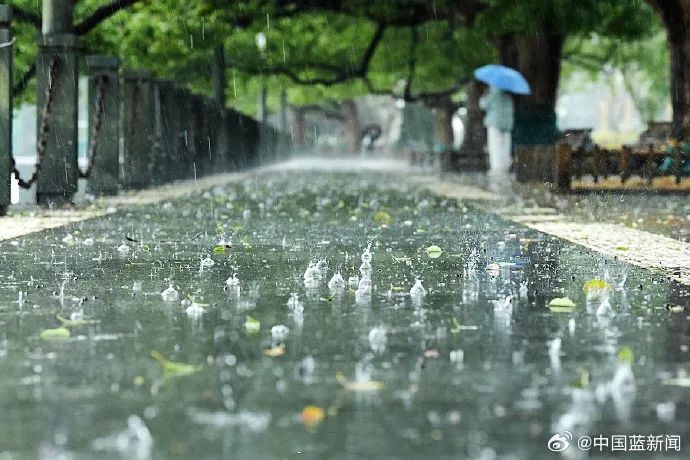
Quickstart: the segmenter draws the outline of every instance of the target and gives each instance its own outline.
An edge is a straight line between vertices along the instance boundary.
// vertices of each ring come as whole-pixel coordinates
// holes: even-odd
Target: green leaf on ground
[[[69,338],[71,335],[70,330],[63,326],[58,328],[48,329],[44,329],[39,335],[41,339],[46,340],[61,340]]]
[[[571,387],[576,388],[583,389],[588,387],[589,385],[589,379],[590,375],[588,371],[584,370],[582,371],[581,371],[579,376],[570,383]]]
[[[634,360],[634,355],[630,347],[624,346],[619,349],[617,356],[618,362],[624,364],[632,364]]]
[[[60,315],[56,315],[56,318],[61,322],[63,326],[67,327],[71,327],[85,325],[96,324],[100,321],[96,320],[84,319],[66,319]]]
[[[392,217],[389,213],[385,211],[380,210],[375,213],[374,218],[374,222],[378,225],[390,225],[393,221]]]
[[[246,332],[249,334],[254,334],[259,332],[260,330],[261,325],[260,321],[250,316],[247,316],[244,324]]]
[[[576,305],[572,300],[567,297],[563,297],[557,298],[552,299],[549,303],[549,308],[552,312],[561,313],[567,313],[572,312]]]
[[[435,259],[441,256],[443,252],[441,248],[436,245],[432,245],[426,248],[426,252],[429,258]]]
[[[160,353],[156,351],[151,351],[151,357],[159,363],[163,369],[164,373],[170,376],[179,376],[190,375],[201,370],[202,366],[171,361],[166,358]]]

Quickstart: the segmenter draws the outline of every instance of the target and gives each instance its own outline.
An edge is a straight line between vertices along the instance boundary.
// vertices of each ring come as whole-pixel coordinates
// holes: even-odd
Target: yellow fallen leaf
[[[302,410],[301,415],[301,419],[303,423],[308,429],[312,429],[319,425],[323,421],[325,417],[325,413],[324,409],[318,406],[312,405],[308,405]]]
[[[345,376],[339,371],[336,375],[336,379],[343,387],[345,389],[349,391],[360,392],[366,392],[379,391],[385,388],[385,383],[378,381],[351,381],[347,380]]]
[[[83,325],[96,324],[100,321],[96,320],[82,319],[66,319],[60,315],[56,315],[56,318],[61,322],[63,326],[67,327],[71,327]]]
[[[269,349],[263,350],[263,354],[266,356],[271,357],[277,357],[281,356],[285,354],[285,347],[282,343]]]
[[[598,279],[591,279],[584,283],[583,287],[583,291],[587,294],[599,291],[609,290],[610,286],[608,282]]]
[[[39,335],[41,339],[46,340],[60,340],[69,338],[71,335],[70,330],[63,326],[58,328],[48,329],[43,330]]]
[[[464,325],[460,324],[458,320],[454,317],[452,318],[453,326],[450,330],[451,334],[457,334],[462,330],[478,330],[478,326],[474,325]]]

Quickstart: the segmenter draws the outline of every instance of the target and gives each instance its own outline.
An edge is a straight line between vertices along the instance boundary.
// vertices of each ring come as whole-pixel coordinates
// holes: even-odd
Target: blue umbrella
[[[517,71],[509,67],[491,64],[483,66],[475,70],[474,75],[476,79],[486,83],[497,88],[518,94],[530,94],[531,92],[529,85],[525,78]]]

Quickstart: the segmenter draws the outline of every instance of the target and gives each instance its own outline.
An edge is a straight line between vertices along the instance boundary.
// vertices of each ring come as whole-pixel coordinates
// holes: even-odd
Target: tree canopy
[[[483,0],[453,1],[391,0],[384,2],[357,0],[239,0],[159,1],[113,0],[105,4],[96,0],[77,0],[75,4],[74,32],[80,35],[84,53],[109,53],[121,57],[124,67],[145,67],[158,76],[183,82],[197,92],[210,93],[214,51],[221,46],[225,54],[228,103],[248,112],[254,112],[259,87],[269,87],[269,106],[278,106],[278,92],[273,88],[286,88],[290,104],[304,105],[326,100],[338,101],[369,93],[390,95],[412,101],[429,99],[442,94],[461,94],[475,67],[500,60],[498,41],[501,37],[547,31],[570,37],[589,37],[594,33],[606,39],[622,38],[629,40],[658,32],[658,28],[648,27],[653,13],[643,0],[557,0],[546,2],[539,0]],[[26,81],[35,60],[37,35],[40,28],[40,15],[35,0],[15,0],[10,3],[17,8],[13,29],[17,37],[15,60],[17,86]],[[645,60],[642,54],[629,52],[619,58]],[[266,44],[263,48],[257,47],[257,37]]]

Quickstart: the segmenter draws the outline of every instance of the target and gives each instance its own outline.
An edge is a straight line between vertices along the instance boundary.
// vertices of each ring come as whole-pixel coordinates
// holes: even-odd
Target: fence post
[[[164,147],[163,132],[163,110],[161,96],[161,89],[160,82],[153,80],[151,81],[152,101],[153,127],[152,126],[153,140],[151,154],[151,183],[154,185],[159,185],[166,182],[167,170],[170,161],[168,153]]]
[[[12,164],[11,160],[12,150],[12,75],[13,55],[12,36],[10,28],[12,16],[12,11],[9,5],[0,5],[0,216],[4,216],[11,201],[11,180]]]
[[[622,184],[626,182],[630,178],[631,174],[631,148],[628,146],[623,146],[620,151],[619,154],[621,181]]]
[[[194,116],[193,112],[194,108],[193,96],[189,91],[183,88],[178,88],[180,95],[180,105],[182,109],[181,118],[181,129],[179,135],[181,149],[183,170],[183,178],[192,178],[196,177],[195,147],[194,128]]]
[[[567,144],[560,144],[556,146],[554,166],[554,182],[555,188],[559,191],[565,192],[570,190],[571,182],[571,174],[572,148]]]
[[[78,94],[78,67],[77,36],[66,33],[51,33],[40,37],[37,61],[37,106],[39,110],[37,118],[37,150],[44,148],[44,152],[37,159],[40,164],[40,173],[37,178],[36,199],[39,205],[62,205],[71,202],[78,186],[78,158],[77,154],[78,142],[77,120],[78,112],[77,98]],[[42,129],[44,122],[47,130]]]
[[[155,83],[159,101],[160,122],[160,152],[159,161],[163,164],[159,165],[162,182],[168,182],[173,181],[180,177],[179,170],[179,157],[177,135],[179,131],[177,119],[179,113],[179,99],[176,97],[173,83],[167,80],[160,80]]]
[[[683,155],[682,154],[681,141],[676,141],[674,147],[674,160],[673,164],[674,166],[675,184],[677,185],[681,184],[683,171],[682,170]]]
[[[123,186],[129,189],[138,189],[148,187],[151,183],[151,159],[154,141],[154,111],[152,86],[150,73],[143,70],[133,70],[129,69],[124,71],[123,131],[124,145]]]
[[[196,115],[195,119],[196,125],[196,157],[198,174],[202,176],[207,175],[212,171],[212,166],[214,161],[213,156],[213,152],[211,147],[210,130],[209,102],[205,97],[197,95],[195,98]]]
[[[118,70],[120,61],[117,57],[104,55],[87,56],[86,61],[89,71],[88,102],[88,115],[89,125],[88,140],[89,150],[93,149],[93,164],[89,163],[88,191],[95,195],[112,195],[117,194],[119,186],[119,139],[120,135],[119,124],[120,105],[119,78]],[[98,133],[94,133],[93,123],[100,123]],[[96,104],[100,101],[102,105],[99,109]],[[94,119],[100,113],[101,120]]]
[[[214,115],[214,121],[212,127],[213,145],[215,164],[214,162],[215,173],[222,172],[228,172],[230,169],[229,148],[228,113],[224,106],[217,105],[213,105]]]

